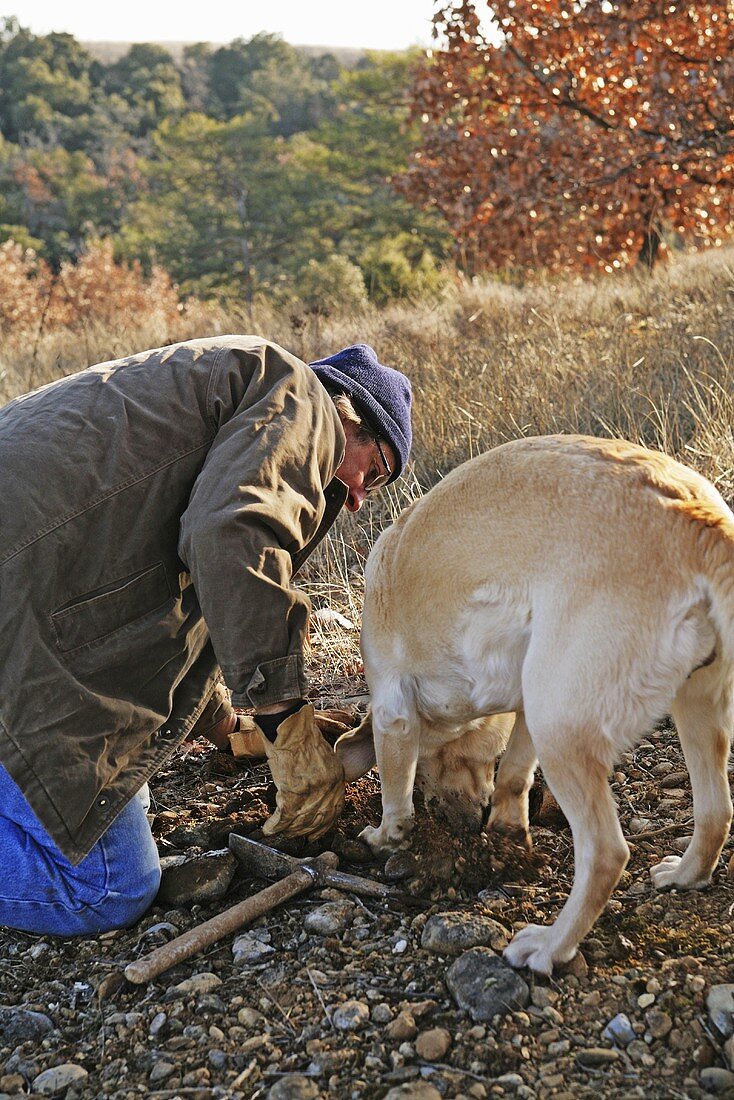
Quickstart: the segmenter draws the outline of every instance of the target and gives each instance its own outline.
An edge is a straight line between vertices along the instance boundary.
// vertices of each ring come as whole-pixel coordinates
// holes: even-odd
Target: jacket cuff
[[[290,654],[288,656],[260,664],[256,669],[244,691],[232,693],[232,704],[236,707],[259,707],[271,705],[288,699],[305,698],[308,686],[302,654]]]

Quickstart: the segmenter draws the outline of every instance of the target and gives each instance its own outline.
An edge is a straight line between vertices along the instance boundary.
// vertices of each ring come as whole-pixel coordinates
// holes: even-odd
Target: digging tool
[[[187,959],[284,902],[316,885],[325,884],[323,875],[338,866],[338,858],[335,853],[325,852],[312,861],[293,861],[297,866],[288,868],[289,873],[278,881],[194,928],[126,966],[124,973],[127,980],[135,984],[144,984],[179,963]],[[261,845],[267,852],[272,851]]]
[[[255,876],[270,879],[277,879],[294,873],[308,863],[247,837],[232,833],[229,837],[229,847],[240,864]],[[365,878],[341,872],[334,865],[323,869],[320,873],[319,885],[326,885],[352,892],[358,895],[383,899],[404,900],[406,896],[399,889]]]
[[[229,838],[229,847],[240,864],[255,877],[279,880],[257,893],[130,964],[124,969],[125,977],[134,984],[143,984],[271,910],[280,904],[314,886],[331,886],[368,897],[406,901],[405,895],[399,889],[365,878],[337,871],[338,857],[334,852],[326,852],[311,860],[300,860],[260,842],[232,833]]]

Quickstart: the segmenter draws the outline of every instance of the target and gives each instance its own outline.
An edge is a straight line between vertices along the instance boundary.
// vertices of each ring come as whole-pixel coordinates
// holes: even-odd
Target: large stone
[[[349,1000],[339,1005],[334,1011],[331,1018],[333,1026],[339,1031],[357,1031],[365,1027],[369,1020],[369,1008],[366,1003],[354,1000]]]
[[[222,849],[226,847],[229,834],[242,824],[234,814],[211,821],[204,821],[193,824],[182,824],[165,834],[165,841],[179,849],[201,848],[205,851]]]
[[[734,1088],[734,1073],[722,1068],[713,1066],[702,1069],[700,1073],[700,1081],[701,1085],[707,1092],[715,1094],[725,1093],[729,1096]]]
[[[156,1061],[153,1066],[149,1076],[149,1083],[154,1086],[166,1080],[175,1072],[176,1068],[174,1064],[165,1060]]]
[[[711,987],[708,993],[706,1003],[711,1023],[718,1033],[725,1039],[734,1034],[734,984],[720,984]]]
[[[416,1052],[419,1057],[429,1062],[436,1062],[444,1058],[451,1045],[451,1034],[446,1028],[431,1028],[418,1034],[415,1044]]]
[[[324,936],[335,935],[345,930],[352,920],[354,915],[354,905],[349,901],[330,901],[309,912],[305,917],[303,923],[304,928],[307,932]]]
[[[47,1069],[34,1078],[32,1085],[34,1091],[45,1096],[54,1096],[64,1092],[72,1086],[82,1083],[88,1076],[88,1071],[78,1064],[74,1063],[66,1063]]]
[[[181,997],[193,995],[201,995],[210,993],[215,989],[222,985],[222,979],[212,972],[200,972],[169,988],[165,1000],[175,999]]]
[[[39,1040],[55,1028],[50,1018],[44,1014],[17,1007],[0,1006],[0,1046],[14,1047],[28,1040]]]
[[[446,978],[448,988],[460,1008],[470,1014],[473,1020],[480,1022],[490,1021],[495,1015],[503,1015],[527,1006],[530,999],[529,987],[519,974],[488,948],[479,946],[461,955],[448,971]]]
[[[500,923],[486,916],[456,912],[447,912],[434,915],[425,924],[421,938],[421,946],[440,955],[458,955],[471,948],[478,946],[489,946],[497,950],[503,949],[508,944],[508,933]]]
[[[202,854],[168,856],[161,859],[161,883],[156,900],[158,904],[189,905],[218,899],[224,895],[232,882],[238,864],[233,854],[227,848]]]
[[[417,874],[419,867],[417,858],[414,853],[406,849],[402,849],[394,853],[387,859],[384,869],[385,878],[390,882],[396,882],[413,877]]]
[[[656,1008],[647,1011],[645,1018],[647,1023],[647,1028],[654,1040],[665,1036],[672,1030],[673,1022],[670,1016],[666,1013]]]
[[[403,1083],[390,1089],[385,1095],[384,1100],[442,1100],[440,1092],[432,1085],[425,1081],[413,1081]]]
[[[613,1048],[604,1048],[594,1047],[578,1051],[576,1055],[576,1062],[581,1066],[585,1068],[590,1068],[604,1066],[616,1061],[620,1058],[619,1051]]]
[[[233,963],[243,966],[261,962],[275,953],[275,949],[269,944],[249,933],[243,933],[236,938],[232,946]]]
[[[636,1039],[636,1033],[628,1016],[623,1013],[619,1013],[607,1024],[602,1033],[602,1037],[621,1046],[626,1046]]]
[[[387,1037],[398,1042],[412,1040],[417,1035],[418,1029],[412,1012],[408,1009],[402,1009],[395,1018],[388,1023],[386,1030]]]
[[[274,1084],[267,1093],[268,1100],[316,1100],[320,1095],[318,1087],[314,1081],[300,1074],[290,1074],[283,1077]]]

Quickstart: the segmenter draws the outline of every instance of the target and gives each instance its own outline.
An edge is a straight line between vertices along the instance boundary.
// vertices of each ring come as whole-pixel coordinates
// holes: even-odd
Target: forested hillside
[[[184,47],[177,62],[161,45],[135,44],[116,60],[104,64],[69,34],[34,35],[10,18],[0,24],[0,244],[11,239],[58,270],[65,262],[78,260],[98,239],[110,239],[117,260],[139,259],[148,272],[154,263],[166,269],[184,292],[250,301],[259,294],[280,300],[297,295],[315,308],[327,308],[330,297],[359,305],[368,294],[374,301],[419,293],[436,285],[450,239],[440,216],[424,214],[393,190],[390,177],[405,168],[416,141],[415,124],[407,124],[407,99],[417,58],[408,54],[364,54],[348,68],[334,54],[301,51],[268,33],[214,48],[202,43]]]
[[[563,270],[614,273],[636,264],[648,269],[671,251],[722,245],[734,232],[734,12],[726,0],[666,7],[629,0],[592,0],[580,6],[548,1],[425,0],[435,10],[436,48],[426,52],[340,54],[294,47],[266,32],[221,46],[136,44],[121,50],[92,51],[66,33],[35,36],[11,18],[0,23],[0,285],[24,287],[29,279],[47,324],[63,298],[82,308],[75,265],[86,257],[88,270],[113,263],[116,282],[131,264],[139,280],[168,278],[182,299],[215,299],[224,304],[297,304],[302,317],[432,296],[458,274],[472,278],[491,270],[504,281],[521,282]],[[27,309],[22,295],[0,303],[0,324]]]

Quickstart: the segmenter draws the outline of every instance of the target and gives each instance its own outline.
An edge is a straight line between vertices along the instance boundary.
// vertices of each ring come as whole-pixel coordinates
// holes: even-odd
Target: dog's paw
[[[412,822],[409,821],[403,824],[386,827],[383,823],[379,827],[367,826],[359,833],[359,838],[365,842],[371,850],[377,853],[386,853],[394,851],[407,841],[411,830]]]
[[[497,837],[501,841],[507,841],[529,853],[533,850],[532,840],[529,832],[523,825],[516,822],[507,822],[499,818],[494,818],[490,815],[485,831],[491,836]]]
[[[690,890],[700,890],[706,888],[710,883],[711,879],[710,875],[701,875],[696,868],[687,869],[685,865],[685,857],[670,855],[663,858],[661,862],[651,868],[650,872],[653,888],[660,890],[675,889]]]
[[[562,952],[554,944],[553,926],[528,925],[516,934],[510,944],[504,949],[503,956],[510,965],[516,968],[527,966],[536,973],[551,976],[554,965],[569,961],[574,955],[576,950]]]

